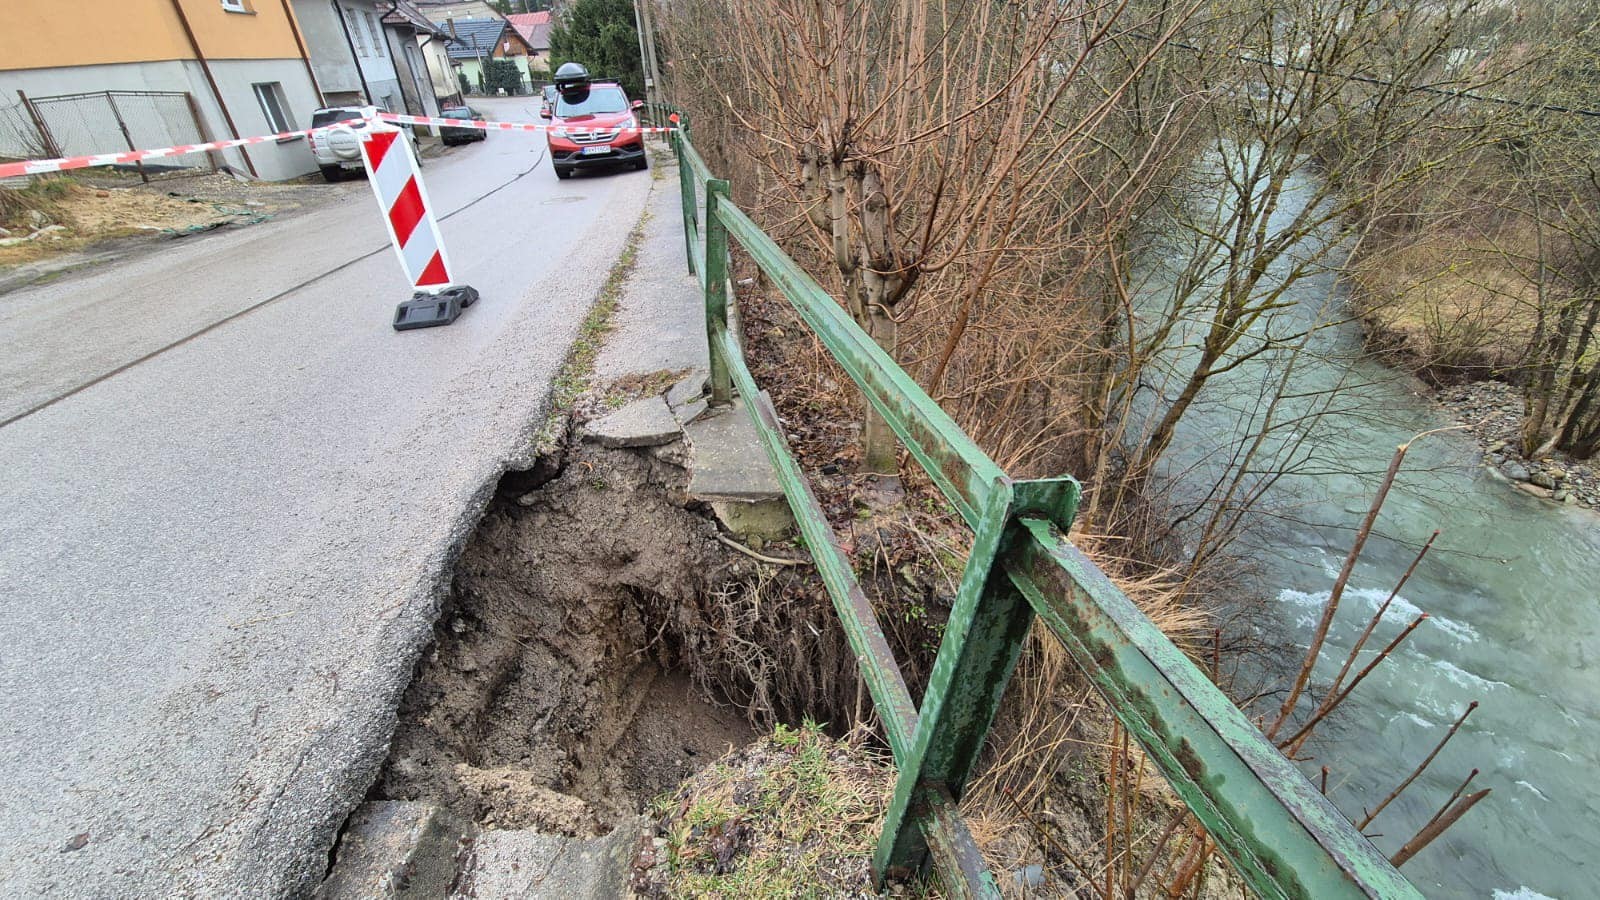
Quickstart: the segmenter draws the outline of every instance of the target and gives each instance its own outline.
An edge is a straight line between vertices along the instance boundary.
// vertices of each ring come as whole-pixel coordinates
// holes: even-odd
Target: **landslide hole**
[[[387,800],[431,800],[486,828],[529,828],[572,835],[600,835],[761,729],[810,717],[847,730],[860,700],[848,647],[812,575],[763,566],[717,542],[718,525],[686,497],[681,445],[626,451],[573,442],[539,478],[508,474],[456,565],[449,595],[415,679],[404,696],[389,759],[371,794]]]

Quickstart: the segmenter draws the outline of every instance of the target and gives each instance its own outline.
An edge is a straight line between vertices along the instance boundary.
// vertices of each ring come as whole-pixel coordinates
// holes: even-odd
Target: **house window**
[[[376,16],[370,13],[363,13],[370,35],[375,55],[381,58],[385,55],[381,30]]]
[[[248,5],[247,0],[220,0],[222,7],[225,11],[239,13],[249,13],[252,11]]]
[[[287,105],[279,82],[253,84],[253,89],[269,126],[275,134],[292,130],[294,126],[286,111]]]
[[[341,13],[344,17],[347,31],[356,53],[363,58],[369,55],[366,46],[365,34],[361,27],[361,22],[356,14],[341,7]]]

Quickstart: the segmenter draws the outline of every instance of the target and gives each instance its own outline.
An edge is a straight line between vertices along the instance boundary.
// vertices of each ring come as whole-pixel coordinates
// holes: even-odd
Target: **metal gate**
[[[126,149],[148,149],[207,142],[194,99],[186,92],[140,91],[103,91],[30,98],[19,94],[45,147],[55,156],[88,155]],[[200,168],[216,171],[216,161],[207,153],[199,152],[130,164],[147,181],[153,176],[168,174],[190,174]]]

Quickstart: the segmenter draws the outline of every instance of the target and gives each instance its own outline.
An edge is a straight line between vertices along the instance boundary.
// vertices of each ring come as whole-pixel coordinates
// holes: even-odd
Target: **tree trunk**
[[[897,438],[885,420],[868,403],[866,411],[862,437],[863,463],[862,471],[884,477],[898,477],[897,452]],[[874,306],[869,313],[869,333],[875,342],[892,357],[897,343],[897,323],[879,307]]]

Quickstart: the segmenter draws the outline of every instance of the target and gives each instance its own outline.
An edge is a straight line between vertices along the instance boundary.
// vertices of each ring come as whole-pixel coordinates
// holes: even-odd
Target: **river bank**
[[[1600,466],[1593,460],[1575,460],[1557,451],[1539,459],[1530,459],[1519,453],[1518,440],[1524,401],[1517,387],[1502,381],[1487,380],[1435,388],[1432,397],[1476,438],[1484,455],[1484,465],[1504,476],[1529,495],[1564,505],[1600,510]]]
[[[1600,465],[1594,460],[1577,460],[1558,450],[1533,459],[1520,452],[1520,432],[1526,404],[1518,387],[1499,376],[1512,368],[1516,342],[1527,338],[1521,331],[1502,322],[1478,337],[1470,348],[1448,349],[1412,316],[1392,310],[1383,300],[1397,290],[1404,272],[1390,273],[1388,289],[1374,264],[1360,265],[1351,287],[1351,304],[1359,318],[1366,349],[1375,360],[1414,375],[1426,386],[1428,398],[1478,442],[1484,465],[1529,495],[1552,503],[1600,510]],[[1453,305],[1464,309],[1469,304],[1464,302]]]

